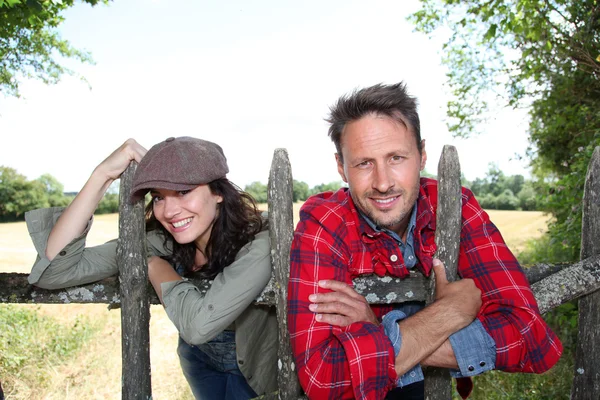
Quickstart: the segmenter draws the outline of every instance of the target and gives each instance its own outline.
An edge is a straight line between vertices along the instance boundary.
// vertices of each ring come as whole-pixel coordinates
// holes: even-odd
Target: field
[[[107,311],[106,305],[48,305],[30,306],[24,305],[19,307],[38,309],[41,314],[50,316],[67,326],[73,326],[79,318],[98,326],[99,332],[85,343],[83,349],[67,362],[46,366],[51,378],[49,388],[43,388],[13,379],[19,393],[7,393],[9,399],[120,399],[121,350],[120,345],[120,314],[118,310]],[[181,372],[176,353],[177,333],[161,306],[151,306],[151,350],[153,398],[158,399],[193,399]],[[36,256],[24,222],[0,224],[0,272],[19,272],[28,273]],[[490,211],[490,216],[502,233],[507,243],[515,253],[522,249],[527,240],[541,236],[546,229],[548,218],[540,212]],[[117,236],[117,214],[96,216],[93,228],[88,236],[88,245],[100,244]],[[294,206],[294,214],[297,221],[299,205]],[[8,377],[0,377],[4,383]]]

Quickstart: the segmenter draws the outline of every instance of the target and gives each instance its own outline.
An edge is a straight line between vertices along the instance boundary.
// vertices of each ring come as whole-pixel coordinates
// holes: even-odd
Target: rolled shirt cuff
[[[495,342],[487,332],[479,320],[475,319],[471,324],[451,335],[449,339],[457,361],[459,369],[450,369],[450,375],[455,378],[474,376],[495,368],[496,350]]]
[[[397,358],[402,344],[402,338],[398,323],[400,321],[408,317],[407,313],[400,310],[392,310],[383,317],[382,324],[384,327],[384,331],[391,343],[394,349],[394,354]],[[410,384],[424,380],[424,376],[420,365],[417,364],[397,379],[396,383],[398,387],[403,387]]]

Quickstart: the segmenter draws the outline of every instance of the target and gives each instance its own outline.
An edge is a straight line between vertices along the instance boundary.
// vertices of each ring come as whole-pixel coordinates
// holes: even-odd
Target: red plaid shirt
[[[404,278],[409,274],[397,244],[388,234],[375,232],[360,216],[347,189],[341,189],[334,193],[327,192],[309,198],[302,207],[291,250],[291,266],[288,296],[288,322],[291,335],[291,342],[301,384],[308,396],[315,399],[383,399],[388,391],[394,388],[397,377],[394,366],[394,351],[382,328],[366,322],[354,323],[347,327],[336,327],[316,321],[314,312],[308,310],[310,294],[326,291],[317,285],[319,280],[332,279],[352,284],[352,279],[362,274],[388,274]],[[500,233],[479,205],[470,190],[462,188],[462,223],[458,269],[459,275],[464,278],[471,278],[482,292],[482,306],[477,317],[496,344],[496,369],[512,372],[544,372],[558,361],[562,351],[561,343],[542,318],[528,282],[519,264],[504,242]],[[437,181],[422,177],[417,206],[416,227],[414,233],[415,253],[418,259],[417,268],[428,276],[432,267],[432,258],[436,250],[434,239],[436,226],[437,194]],[[389,311],[390,306],[375,306],[371,307],[379,318]]]

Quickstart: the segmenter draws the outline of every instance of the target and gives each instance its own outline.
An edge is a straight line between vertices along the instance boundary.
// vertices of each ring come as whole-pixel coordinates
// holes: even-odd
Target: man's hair
[[[421,152],[420,122],[417,110],[417,99],[407,94],[406,85],[402,82],[391,85],[378,84],[359,90],[355,89],[352,93],[341,96],[335,104],[330,107],[330,113],[326,121],[330,123],[328,134],[335,145],[338,155],[342,160],[341,143],[341,135],[347,123],[358,120],[368,114],[385,115],[404,125],[408,130],[413,132],[416,140],[418,150]]]

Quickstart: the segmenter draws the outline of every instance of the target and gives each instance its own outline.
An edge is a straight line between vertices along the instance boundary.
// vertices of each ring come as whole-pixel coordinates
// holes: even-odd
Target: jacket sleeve
[[[29,283],[45,289],[56,289],[85,284],[100,280],[118,273],[118,267],[116,261],[116,253],[117,241],[113,240],[98,246],[86,247],[86,237],[91,227],[93,219],[89,221],[83,233],[72,241],[59,252],[55,258],[51,261],[46,258],[46,248],[49,235],[56,222],[65,209],[61,207],[32,210],[25,214],[26,224],[33,243],[38,254],[28,279]],[[164,245],[163,236],[150,231],[147,235],[148,256],[169,254]]]
[[[232,324],[262,291],[271,277],[270,244],[268,231],[262,231],[256,235],[255,239],[240,250],[237,255],[235,261],[215,277],[209,290],[204,294],[193,284],[185,279],[180,281],[166,282],[161,285],[164,305],[168,315],[178,330],[181,336],[187,343],[195,345],[205,343]]]
[[[309,217],[302,218],[296,229],[291,249],[291,261],[288,294],[288,323],[291,336],[291,343],[298,371],[299,380],[309,398],[322,399],[383,399],[390,388],[394,388],[396,377],[393,348],[383,329],[371,323],[361,322],[342,328],[318,322],[315,318],[315,313],[309,310],[308,295],[326,291],[317,285],[319,280],[332,279],[352,284],[351,277],[348,271],[350,260],[344,246],[342,233],[329,231],[317,221]]]
[[[511,372],[524,372],[541,373],[552,367],[558,360],[562,352],[562,345],[557,337],[549,328],[541,316],[531,288],[519,264],[505,243],[500,233],[487,214],[479,205],[470,191],[464,189],[463,196],[461,242],[458,266],[460,275],[464,278],[471,278],[482,292],[482,304],[478,318],[495,343],[496,347],[495,369]]]

